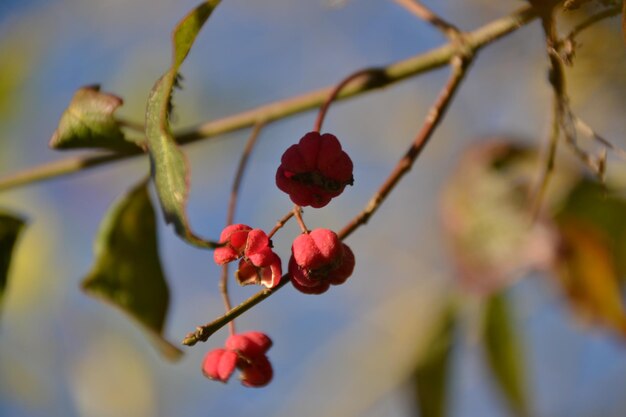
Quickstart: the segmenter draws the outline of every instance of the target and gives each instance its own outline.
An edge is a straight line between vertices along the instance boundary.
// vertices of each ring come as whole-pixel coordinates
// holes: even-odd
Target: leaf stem
[[[226,225],[233,224],[235,215],[239,192],[245,170],[251,153],[255,145],[263,126],[263,123],[257,123],[254,128],[243,150],[234,178],[228,205]],[[226,312],[232,309],[232,306],[229,294],[228,286],[229,264],[224,264],[222,270],[219,286]],[[236,334],[235,324],[234,320],[229,322],[229,330],[231,335]]]
[[[294,216],[294,212],[295,211],[291,210],[277,222],[273,229],[272,229],[268,235],[269,240],[270,239],[274,236],[276,232],[282,228],[287,222],[290,219]]]
[[[385,73],[384,68],[367,68],[355,72],[345,78],[334,87],[322,105],[320,109],[314,126],[313,131],[320,133],[323,122],[330,106],[333,101],[336,100],[339,94],[348,84],[354,80],[364,76],[367,76],[366,82],[371,82],[376,83],[376,77],[384,77]]]

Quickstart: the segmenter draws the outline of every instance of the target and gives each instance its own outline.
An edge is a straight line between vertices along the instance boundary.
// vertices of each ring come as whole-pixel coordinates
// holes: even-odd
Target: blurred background
[[[205,351],[222,345],[227,332],[221,330],[206,343],[187,349],[178,364],[164,360],[137,326],[118,311],[81,293],[79,283],[93,264],[92,242],[101,220],[113,202],[149,171],[147,158],[136,158],[67,177],[0,192],[0,208],[24,215],[29,223],[17,246],[0,318],[0,416],[83,416],[87,417],[200,415],[215,416],[414,416],[417,409],[412,379],[417,359],[428,347],[434,327],[453,296],[464,297],[461,329],[454,332],[448,376],[447,415],[457,417],[513,415],[489,371],[477,332],[477,301],[460,291],[440,223],[440,193],[466,148],[484,139],[504,136],[533,145],[542,144],[549,130],[551,102],[543,40],[537,21],[481,51],[442,125],[418,162],[368,224],[348,239],[358,261],[352,279],[322,296],[306,296],[287,287],[238,319],[238,329],[266,331],[275,341],[269,353],[275,372],[273,383],[262,389],[245,389],[234,378],[227,386],[207,380],[199,370]],[[332,84],[361,67],[387,65],[444,43],[441,35],[389,0],[269,0],[252,2],[233,0],[221,4],[199,36],[183,69],[183,89],[175,94],[174,128],[184,128]],[[77,87],[97,83],[126,101],[118,115],[142,123],[148,91],[170,63],[170,30],[196,4],[196,0],[0,0],[0,177],[69,155],[49,150],[46,144]],[[622,335],[578,321],[555,283],[539,273],[514,283],[506,293],[519,341],[530,415],[556,417],[625,416],[626,352]],[[448,73],[443,69],[332,106],[324,129],[337,135],[355,163],[355,185],[323,210],[305,212],[308,227],[340,228],[362,209],[410,143]],[[573,109],[606,137],[625,147],[625,49],[617,18],[602,22],[582,36],[575,67],[568,72]],[[210,254],[184,244],[165,226],[159,213],[160,250],[171,293],[166,336],[176,344],[189,331],[223,313],[217,286],[220,272]],[[244,181],[235,221],[269,230],[291,204],[273,183],[281,152],[312,128],[316,113],[309,112],[264,127]],[[225,222],[228,191],[248,130],[185,147],[193,169],[189,213],[192,226],[203,235],[217,237]],[[464,30],[472,30],[523,5],[522,1],[441,1],[425,2]],[[291,223],[273,241],[285,261],[297,226]],[[231,286],[235,304],[258,290]],[[609,180],[619,183],[624,171],[617,161],[609,167]]]

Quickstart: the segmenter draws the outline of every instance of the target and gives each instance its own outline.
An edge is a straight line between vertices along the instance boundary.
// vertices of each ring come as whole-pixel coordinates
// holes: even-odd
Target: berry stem
[[[234,221],[236,206],[237,206],[238,196],[242,181],[249,158],[263,126],[263,122],[258,122],[255,126],[243,150],[234,178],[228,205],[226,225],[231,225]],[[224,264],[222,270],[219,286],[226,312],[232,309],[228,288],[228,281],[229,269],[228,264]],[[234,320],[229,322],[229,330],[231,335],[235,334],[235,325]]]
[[[295,211],[291,210],[277,222],[273,229],[272,229],[268,235],[269,240],[270,239],[274,236],[276,232],[282,228],[287,222],[289,220],[294,216],[294,212]]]
[[[294,205],[293,211],[292,211],[296,219],[303,234],[308,234],[309,232],[308,228],[306,226],[302,217],[302,208],[298,205]]]
[[[378,78],[385,79],[385,73],[384,68],[367,68],[355,72],[345,78],[333,88],[328,96],[321,106],[314,126],[313,131],[320,133],[322,125],[331,103],[336,100],[341,91],[351,82],[356,79],[365,76],[374,81]]]

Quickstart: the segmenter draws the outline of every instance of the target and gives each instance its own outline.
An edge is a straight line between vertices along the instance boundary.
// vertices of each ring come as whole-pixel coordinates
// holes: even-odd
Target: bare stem
[[[308,235],[309,231],[302,217],[302,208],[298,205],[294,205],[293,209],[292,211],[302,232],[303,233]]]
[[[175,136],[178,144],[186,144],[207,138],[253,126],[261,120],[267,124],[318,107],[323,104],[335,87],[328,87],[322,89],[269,104],[178,132]],[[381,88],[417,75],[446,65],[459,49],[455,41],[450,43],[404,60],[393,63],[382,69],[384,76],[378,77],[375,84],[366,80],[351,83],[338,94],[336,101],[359,95],[377,88]],[[139,150],[131,154],[107,154],[61,160],[27,169],[0,179],[0,191],[66,175],[141,154]],[[464,39],[468,49],[475,52],[527,24],[537,18],[536,11],[529,5],[507,16],[493,21],[472,32],[466,33]]]
[[[566,41],[572,42],[576,36],[599,21],[619,15],[621,12],[622,5],[616,5],[616,6],[609,8],[590,16],[586,19],[574,27],[570,32],[565,38],[564,41],[559,42],[559,45],[561,45]]]
[[[240,159],[231,190],[226,223],[228,226],[234,222],[234,217],[240,188],[243,176],[251,153],[263,126],[263,123],[257,123],[254,128],[245,146]]]
[[[533,221],[536,220],[541,210],[542,203],[552,174],[554,170],[557,149],[560,130],[560,104],[556,95],[553,98],[552,123],[547,152],[545,165],[542,171],[540,179],[533,199],[532,208],[532,217]]]
[[[189,346],[193,346],[199,341],[205,341],[218,330],[245,312],[270,296],[284,286],[290,281],[290,277],[287,273],[281,279],[280,283],[275,287],[271,289],[263,289],[237,306],[231,309],[224,314],[213,321],[202,326],[197,327],[195,331],[188,334],[186,336],[182,342],[182,344]]]
[[[417,0],[393,0],[398,4],[419,18],[427,22],[443,33],[448,38],[452,41],[456,40],[459,33],[458,27],[448,22],[433,12],[427,7]]]
[[[295,211],[291,210],[277,222],[273,229],[272,229],[268,235],[270,239],[274,236],[276,232],[282,228],[287,222],[290,219],[294,216],[294,212]]]
[[[240,159],[232,186],[227,213],[226,225],[230,225],[234,222],[234,218],[239,192],[243,177],[249,158],[263,126],[263,123],[258,123],[254,128],[245,146]],[[222,270],[219,287],[226,312],[232,309],[228,288],[228,283],[229,269],[228,264],[224,264]],[[234,320],[229,323],[230,335],[235,334],[235,325]]]
[[[221,294],[225,310],[227,312],[231,310],[232,306],[228,290],[229,263],[227,263],[222,266],[222,271],[219,283],[220,294]],[[231,335],[236,334],[235,321],[233,320],[228,323],[229,325],[229,331]]]
[[[451,62],[452,70],[450,77],[435,102],[429,111],[422,127],[418,133],[414,141],[383,184],[370,200],[362,212],[360,213],[341,230],[338,234],[341,239],[345,239],[360,226],[366,223],[372,215],[373,215],[400,180],[411,168],[419,155],[427,144],[433,133],[443,118],[450,103],[462,81],[471,62],[471,58],[466,60],[459,57]]]
[[[348,76],[335,86],[319,110],[313,131],[318,132],[319,133],[328,110],[332,102],[337,99],[337,97],[342,90],[351,82],[356,79],[361,77],[368,76],[367,80],[371,80],[372,82],[376,82],[376,76],[384,76],[385,72],[383,68],[369,68],[357,71]]]

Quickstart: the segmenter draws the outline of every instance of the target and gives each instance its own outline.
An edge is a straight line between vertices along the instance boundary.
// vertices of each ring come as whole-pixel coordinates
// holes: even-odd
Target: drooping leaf
[[[598,227],[578,218],[560,218],[559,227],[563,243],[563,248],[556,267],[556,274],[570,302],[578,314],[583,318],[591,322],[600,324],[611,328],[621,335],[626,337],[626,318],[616,265],[615,254],[610,247],[610,242]]]
[[[173,62],[171,68],[157,81],[150,94],[148,101],[146,115],[146,135],[152,170],[152,176],[155,182],[161,206],[167,222],[173,224],[177,234],[190,243],[202,247],[215,247],[213,243],[204,240],[193,233],[189,225],[186,213],[186,207],[189,190],[189,170],[185,156],[178,147],[172,135],[169,123],[169,114],[172,94],[177,78],[179,68],[188,54],[199,31],[219,2],[219,0],[209,0],[199,5],[180,21],[173,33]]]
[[[5,289],[7,285],[10,264],[14,247],[21,232],[25,225],[25,221],[22,219],[6,212],[0,212],[0,306],[2,301]]]
[[[484,333],[484,343],[487,362],[496,381],[514,413],[518,416],[528,416],[527,392],[525,388],[526,378],[524,368],[521,342],[512,319],[509,303],[504,294],[500,293],[491,296],[487,301],[485,312]]]
[[[59,124],[50,140],[49,147],[56,149],[100,148],[124,152],[136,151],[140,149],[134,142],[127,140],[120,127],[119,123],[114,117],[114,113],[123,103],[122,99],[114,95],[100,91],[100,86],[94,85],[78,89],[61,117]]]
[[[82,282],[83,289],[88,294],[101,299],[119,308],[139,322],[157,343],[162,353],[171,360],[177,358],[183,353],[163,338],[162,334],[169,303],[169,291],[159,258],[155,214],[149,196],[146,182],[142,182],[114,205],[102,223],[94,246],[95,262],[91,270]]]
[[[447,416],[446,407],[448,403],[449,373],[452,349],[457,318],[453,306],[445,309],[434,331],[428,348],[423,356],[419,358],[412,376],[415,389],[417,407],[421,417],[443,417]]]

